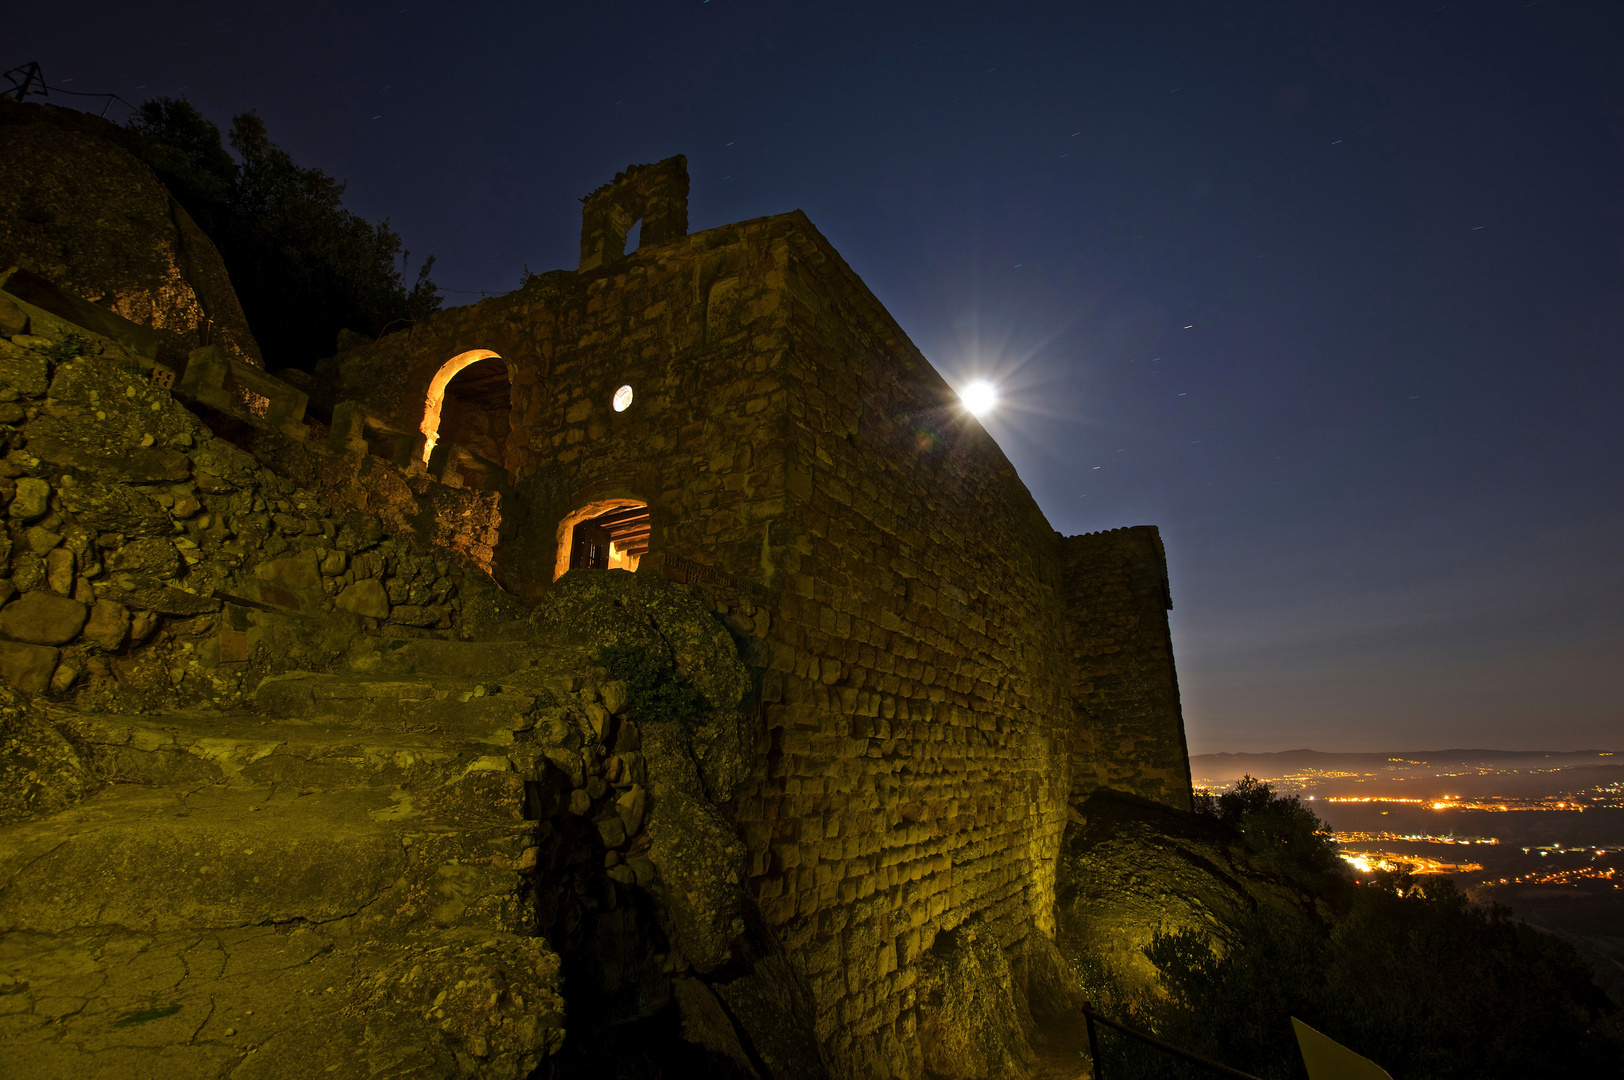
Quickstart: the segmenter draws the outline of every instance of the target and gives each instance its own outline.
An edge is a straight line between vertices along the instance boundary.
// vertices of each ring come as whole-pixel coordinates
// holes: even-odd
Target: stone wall
[[[413,480],[383,463],[331,455],[269,431],[244,439],[260,456],[218,436],[117,346],[29,307],[28,332],[0,339],[0,505],[5,512],[0,558],[0,679],[31,694],[77,695],[81,707],[120,710],[238,702],[264,673],[331,663],[344,646],[343,633],[311,633],[314,621],[401,637],[455,637],[465,628],[463,580],[478,575],[480,542],[494,539],[494,498]]]
[[[994,941],[1018,972],[1043,968],[1054,930],[1054,867],[1070,794],[1109,785],[1176,801],[1182,743],[1166,639],[1166,593],[1156,541],[1063,540],[1049,526],[1007,459],[825,239],[799,211],[677,237],[582,271],[544,274],[516,293],[438,314],[410,330],[346,351],[317,369],[334,400],[356,399],[403,431],[419,425],[430,381],[449,360],[475,349],[500,354],[512,384],[511,433],[504,458],[514,497],[504,499],[494,572],[509,590],[535,601],[552,582],[561,519],[585,506],[611,498],[646,502],[652,517],[650,571],[728,583],[712,595],[753,669],[756,767],[729,807],[747,854],[751,895],[809,992],[820,1046],[837,1076],[913,1076],[945,1067],[921,1051],[932,1000],[976,1001],[976,1015],[1015,1015],[1024,975],[950,987],[965,940]],[[621,384],[634,388],[632,408],[616,413],[610,401]]]
[[[1062,630],[1053,610],[1056,538],[1001,451],[811,225],[799,219],[782,286],[789,317],[789,441],[782,591],[766,688],[766,753],[754,785],[737,807],[762,908],[803,964],[819,1007],[819,1032],[837,1069],[849,1075],[918,1075],[922,1062],[918,1031],[928,1019],[914,992],[940,935],[974,919],[1006,951],[1052,931],[1053,861],[1065,819],[1068,708]],[[989,987],[963,987],[947,996],[989,992]]]
[[[1191,779],[1167,614],[1171,604],[1163,545],[1155,526],[1141,526],[1066,538],[1061,542],[1062,592],[1070,634],[1068,653],[1075,693],[1076,737],[1073,744],[1072,799],[1079,802],[1101,787],[1128,792],[1184,810],[1190,809]]]
[[[595,274],[548,273],[516,293],[436,315],[415,328],[341,354],[317,367],[335,399],[357,399],[407,431],[419,425],[429,382],[444,363],[471,349],[491,349],[506,363],[512,387],[511,434],[503,463],[518,498],[505,503],[495,573],[506,587],[529,600],[538,600],[552,580],[558,523],[573,510],[598,500],[627,497],[650,505],[655,548],[764,584],[784,543],[770,533],[769,523],[784,513],[784,436],[789,401],[780,376],[785,347],[777,288],[792,221],[778,218],[731,226],[645,250]],[[634,387],[632,408],[617,414],[610,402],[621,384]],[[720,287],[726,305],[705,303]]]
[[[654,164],[633,166],[584,198],[580,270],[590,270],[611,264],[623,256],[630,230],[641,221],[641,243],[662,244],[687,234],[687,200],[689,183],[685,158],[680,155]]]

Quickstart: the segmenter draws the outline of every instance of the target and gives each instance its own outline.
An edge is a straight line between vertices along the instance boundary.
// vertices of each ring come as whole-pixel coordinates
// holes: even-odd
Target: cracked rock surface
[[[560,1000],[540,988],[556,980],[557,959],[540,939],[506,935],[423,946],[404,940],[356,940],[315,927],[300,925],[131,933],[109,928],[77,928],[63,933],[9,932],[0,939],[0,1041],[7,1047],[7,1074],[20,1077],[119,1076],[137,1080],[182,1077],[524,1076],[560,1036]]]
[[[148,716],[54,713],[55,725],[108,784],[65,807],[0,829],[0,1039],[10,1051],[8,1077],[526,1076],[563,1043],[560,960],[537,926],[530,881],[541,824],[524,816],[526,788],[518,763],[546,762],[531,713],[549,690],[393,673],[388,679],[294,673],[265,681],[255,713],[178,712]]]

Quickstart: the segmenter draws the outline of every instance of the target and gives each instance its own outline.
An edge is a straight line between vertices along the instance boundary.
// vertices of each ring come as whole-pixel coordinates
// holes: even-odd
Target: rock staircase
[[[551,825],[541,812],[611,810],[616,792],[584,765],[580,747],[610,714],[580,687],[588,658],[568,647],[363,637],[336,673],[293,672],[264,679],[247,711],[62,717],[107,787],[67,810],[0,829],[0,1036],[7,1078],[38,1078],[525,1077],[563,1041],[558,958],[539,934],[531,878]],[[644,876],[636,858],[617,868],[629,884]]]

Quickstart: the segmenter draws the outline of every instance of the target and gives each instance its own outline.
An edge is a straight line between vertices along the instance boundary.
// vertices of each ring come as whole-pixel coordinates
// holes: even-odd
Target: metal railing
[[[1206,1068],[1221,1075],[1246,1080],[1260,1080],[1255,1076],[1178,1047],[1148,1034],[1133,1029],[1100,1013],[1089,1004],[1084,1004],[1081,1010],[1085,1017],[1094,1080],[1104,1080],[1097,1025],[1102,1024],[1162,1052]]]

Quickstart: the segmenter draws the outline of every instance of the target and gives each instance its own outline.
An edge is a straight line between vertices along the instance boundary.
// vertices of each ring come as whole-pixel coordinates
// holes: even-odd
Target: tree
[[[1321,891],[1335,886],[1328,878],[1340,876],[1343,866],[1329,830],[1298,796],[1277,796],[1269,785],[1247,774],[1232,789],[1217,796],[1199,792],[1195,800],[1196,812],[1213,816],[1240,832],[1255,863],[1282,875],[1300,887]]]
[[[439,310],[440,299],[431,278],[434,257],[425,258],[410,289],[402,281],[410,256],[387,220],[375,226],[342,207],[345,184],[318,169],[300,167],[270,137],[258,113],[248,112],[233,118],[227,152],[218,128],[185,99],[158,99],[144,103],[128,127],[140,153],[220,250],[252,330],[271,366],[308,367],[333,351],[338,331],[348,329],[373,338]]]

